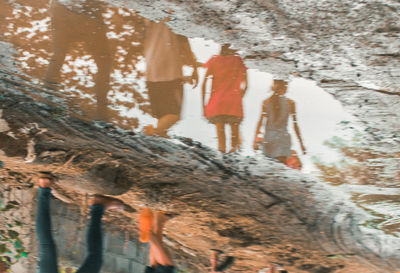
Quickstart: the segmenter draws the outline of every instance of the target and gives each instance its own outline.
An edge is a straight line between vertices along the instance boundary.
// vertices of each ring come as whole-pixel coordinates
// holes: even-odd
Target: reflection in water
[[[385,233],[390,234],[394,236],[400,237],[400,205],[400,196],[391,194],[355,194],[352,198],[354,202],[374,216],[374,218],[365,222],[364,226],[371,228],[385,231]]]
[[[180,117],[183,99],[183,84],[185,83],[182,70],[184,65],[189,65],[193,67],[193,72],[190,80],[196,87],[198,78],[196,61],[192,52],[187,38],[183,36],[175,34],[162,22],[157,23],[155,22],[147,21],[147,26],[144,44],[144,54],[146,62],[146,80],[153,117],[157,118],[158,122],[155,128],[151,125],[145,127],[145,133],[148,135],[155,135],[167,137],[167,130],[179,121]]]
[[[247,90],[247,77],[246,68],[242,60],[235,50],[229,49],[229,45],[226,44],[221,47],[220,55],[212,57],[205,65],[207,69],[202,87],[202,103],[205,117],[216,126],[218,139],[218,149],[222,152],[226,152],[225,124],[229,124],[231,128],[231,152],[237,151],[240,147],[239,127],[243,117],[243,106],[242,99]],[[209,77],[212,81],[210,97],[205,107],[206,82]]]
[[[301,163],[296,155],[295,151],[291,150],[291,139],[288,130],[288,126],[289,118],[292,117],[294,129],[302,150],[305,155],[306,150],[302,140],[299,128],[297,124],[296,110],[294,101],[284,96],[287,90],[287,82],[280,80],[274,80],[272,88],[273,92],[272,96],[264,101],[262,107],[262,113],[257,126],[254,143],[254,149],[258,149],[259,142],[260,143],[265,154],[270,157],[275,158],[282,163],[287,164],[295,168],[301,168]],[[263,123],[264,125],[264,135],[261,141],[259,137],[261,130]]]
[[[111,65],[112,60],[110,54],[109,43],[106,36],[107,28],[102,17],[103,10],[102,5],[99,1],[84,1],[78,11],[72,11],[55,0],[51,2],[50,12],[51,16],[52,38],[52,49],[53,53],[46,74],[45,80],[48,87],[55,87],[60,81],[59,77],[61,68],[64,62],[68,50],[76,46],[76,43],[81,42],[84,44],[85,48],[94,59],[97,66],[97,71],[95,79],[95,90],[97,101],[97,119],[107,119],[107,95],[109,88]]]
[[[350,141],[337,137],[335,137],[331,140],[324,143],[331,148],[336,150],[342,154],[342,159],[338,162],[325,162],[316,158],[314,164],[320,170],[319,174],[323,180],[327,181],[334,185],[350,184],[365,185],[376,185],[384,187],[398,187],[400,179],[400,158],[399,154],[395,152],[391,153],[384,153],[375,149],[358,147],[358,137]]]
[[[286,96],[287,82],[275,80],[272,87],[273,95],[260,104],[267,94],[264,89],[269,83],[269,75],[246,68],[238,53],[225,45],[220,50],[218,45],[184,37],[176,34],[163,22],[152,22],[137,15],[134,11],[102,5],[99,1],[81,1],[79,6],[71,8],[56,1],[52,2],[49,15],[44,1],[25,1],[27,6],[2,9],[1,14],[7,13],[8,26],[1,24],[6,30],[5,39],[13,43],[19,52],[16,57],[22,71],[35,79],[45,77],[47,87],[57,90],[71,101],[70,112],[84,118],[105,120],[127,129],[144,129],[145,134],[166,137],[179,126],[178,121],[186,119],[193,123],[181,135],[188,136],[187,132],[192,131],[190,136],[211,146],[216,147],[214,125],[217,129],[218,149],[223,152],[241,150],[245,155],[258,156],[252,149],[254,138],[254,149],[261,149],[269,157],[274,158],[294,169],[305,169],[307,158],[296,151],[296,143],[291,136],[296,136],[301,150],[306,153],[302,135],[306,138],[307,151],[315,153],[317,144],[331,136],[314,137],[327,131],[318,126],[326,121],[313,122],[319,117],[315,109],[317,103],[308,97],[309,107],[304,107],[305,94],[301,89],[308,89],[312,84],[294,87],[292,93]],[[354,164],[349,164],[345,167],[315,163],[324,180],[339,184],[353,182],[362,184],[397,185],[399,176],[397,168],[394,176],[382,175],[392,165],[384,158],[397,156],[344,146],[339,148],[344,157],[354,159]],[[381,212],[380,217],[387,220],[384,225],[367,225],[392,234],[398,234],[398,220],[387,213],[387,205]],[[338,116],[341,110],[331,111],[324,109],[330,113],[325,116],[334,123],[348,117]],[[202,87],[202,93],[194,92],[198,79],[198,74],[205,75]],[[231,128],[231,149],[227,149],[229,140],[225,135],[225,124]],[[366,200],[361,207],[370,211],[372,200]],[[399,199],[383,196],[391,200],[391,207],[399,203]],[[329,147],[334,149],[318,149],[322,153],[329,154],[337,147]],[[213,125],[207,124],[200,112],[202,107],[207,120]],[[207,98],[207,83],[211,83],[211,92]],[[257,125],[257,110],[263,108]],[[197,67],[197,59],[207,68]],[[303,122],[307,113],[310,126]],[[153,118],[157,119],[157,126],[151,126]],[[297,121],[298,116],[301,121],[302,134]],[[190,70],[190,76],[185,78],[185,70]],[[7,128],[2,122],[0,118],[0,127]],[[51,22],[51,34],[47,26]],[[90,78],[95,73],[95,80]],[[239,132],[240,125],[243,137]]]

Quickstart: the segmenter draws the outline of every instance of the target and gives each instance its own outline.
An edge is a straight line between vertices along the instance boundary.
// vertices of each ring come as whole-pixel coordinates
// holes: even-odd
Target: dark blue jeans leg
[[[57,259],[57,255],[56,248],[52,234],[51,220],[50,211],[50,206],[51,188],[43,188],[39,187],[38,194],[37,208],[36,217],[36,231],[39,249],[38,273],[58,273]]]
[[[91,206],[90,210],[90,214],[91,218],[87,230],[87,238],[86,236],[87,250],[86,257],[82,265],[76,273],[99,273],[101,269],[103,261],[103,250],[102,221],[102,217],[104,213],[104,206],[97,204]]]

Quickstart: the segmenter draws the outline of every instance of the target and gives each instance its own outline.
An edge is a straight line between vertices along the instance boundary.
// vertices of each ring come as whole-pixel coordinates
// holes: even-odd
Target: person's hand
[[[171,16],[168,16],[166,17],[159,22],[161,23],[166,23],[170,21],[171,21]]]
[[[278,269],[277,265],[273,264],[270,264],[269,267],[269,271],[266,273],[278,273]]]
[[[259,145],[255,140],[253,144],[253,148],[256,152],[256,150],[259,150]]]
[[[304,155],[308,154],[307,153],[307,151],[304,145],[301,145],[301,148]]]
[[[193,86],[193,88],[196,88],[198,84],[198,72],[196,67],[195,66],[193,73],[191,77],[191,83]]]
[[[248,85],[247,84],[241,88],[241,93],[243,98],[246,93],[248,89]]]

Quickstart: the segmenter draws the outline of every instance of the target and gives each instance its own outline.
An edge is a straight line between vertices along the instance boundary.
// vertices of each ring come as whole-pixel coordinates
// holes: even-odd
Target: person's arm
[[[202,102],[203,114],[205,114],[204,110],[205,108],[205,102],[206,88],[208,79],[210,79],[212,74],[211,73],[210,69],[207,69],[206,73],[201,86],[202,92]]]
[[[144,19],[143,26],[143,30],[140,34],[139,32],[139,41],[142,45],[143,50],[144,50],[144,46],[143,46],[146,40],[146,38],[148,30],[148,29],[152,26],[150,25],[154,23],[152,22],[148,19]]]
[[[211,258],[210,256],[211,269],[210,273],[216,273],[215,271],[217,264],[217,253],[216,251],[212,251]]]
[[[184,59],[184,64],[186,64],[194,68],[191,77],[191,83],[194,85],[193,88],[197,87],[198,83],[198,64],[196,59],[191,49],[190,44],[187,37],[180,35],[178,35],[178,37],[182,54]]]
[[[198,84],[199,79],[198,72],[198,65],[194,55],[190,49],[191,55],[191,64],[190,64],[193,68],[193,73],[192,71],[191,79],[193,86],[193,88],[196,88]]]
[[[260,132],[261,127],[263,123],[264,118],[268,117],[267,116],[265,111],[264,111],[267,100],[263,102],[262,111],[259,121],[257,125],[254,138],[253,147],[254,150],[258,150],[257,137]]]
[[[306,149],[303,142],[300,131],[298,126],[297,121],[296,109],[294,101],[290,100],[289,101],[291,108],[291,112],[293,120],[294,129],[297,137],[299,141],[301,148],[303,152],[303,154],[306,154]]]

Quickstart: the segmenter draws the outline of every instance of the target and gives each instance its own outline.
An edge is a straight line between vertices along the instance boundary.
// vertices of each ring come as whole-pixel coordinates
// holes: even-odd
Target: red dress
[[[214,56],[204,65],[209,71],[213,77],[211,95],[207,104],[205,107],[205,116],[211,123],[222,122],[240,122],[243,118],[243,110],[242,97],[240,85],[244,78],[244,74],[247,69],[239,55],[230,55],[226,56],[218,55],[219,56]]]

